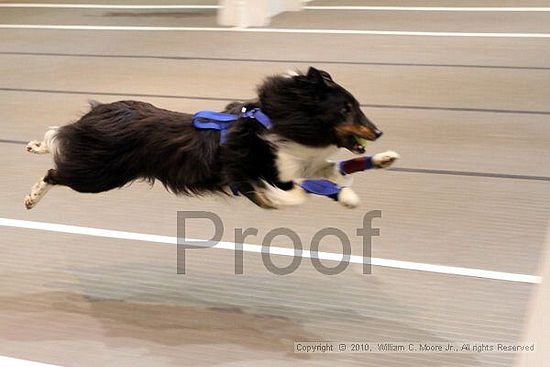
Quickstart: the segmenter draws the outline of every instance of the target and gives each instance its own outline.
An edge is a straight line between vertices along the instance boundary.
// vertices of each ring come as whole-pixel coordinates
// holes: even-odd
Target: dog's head
[[[280,75],[268,78],[258,89],[261,108],[273,120],[275,132],[283,137],[304,145],[319,147],[333,145],[344,147],[357,154],[365,153],[364,140],[374,141],[383,134],[362,112],[358,101],[346,90],[334,81],[327,72],[310,67],[307,74]]]

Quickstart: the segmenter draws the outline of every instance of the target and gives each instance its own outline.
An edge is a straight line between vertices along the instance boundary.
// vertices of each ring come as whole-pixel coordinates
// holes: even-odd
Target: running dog
[[[121,187],[135,180],[160,181],[172,193],[186,195],[201,195],[213,193],[241,193],[263,209],[302,204],[308,195],[300,185],[303,179],[322,179],[331,181],[343,187],[336,198],[343,206],[354,207],[361,201],[350,187],[352,177],[340,171],[337,163],[327,159],[342,147],[356,154],[365,153],[364,142],[378,139],[383,134],[362,112],[358,101],[326,72],[310,67],[307,73],[294,73],[268,77],[258,88],[258,97],[255,101],[230,103],[223,112],[240,116],[222,129],[198,128],[193,115],[158,108],[148,103],[133,101],[121,101],[107,104],[91,103],[91,110],[76,122],[46,131],[43,141],[30,141],[26,147],[29,152],[38,154],[53,153],[54,167],[32,187],[24,202],[27,209],[33,208],[52,186],[67,186],[81,193],[98,193]],[[392,150],[370,157],[373,168],[386,168],[400,156]],[[246,111],[259,111],[269,125],[258,123],[262,119]]]

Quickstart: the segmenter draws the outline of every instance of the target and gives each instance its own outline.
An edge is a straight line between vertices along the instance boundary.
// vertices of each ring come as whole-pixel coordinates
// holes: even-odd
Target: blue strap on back
[[[263,126],[267,129],[269,129],[272,127],[272,123],[268,116],[263,113],[260,108],[255,108],[251,110],[243,112],[240,117],[250,118],[254,118],[255,119]]]
[[[233,122],[237,121],[240,118],[249,118],[254,119],[267,129],[272,128],[272,123],[268,116],[263,113],[260,108],[255,108],[248,111],[243,111],[240,115],[209,111],[202,111],[198,112],[193,115],[193,126],[199,129],[203,129],[216,130],[220,131],[220,144],[226,143],[226,135]],[[306,192],[323,196],[332,197],[340,192],[341,188],[334,183],[326,180],[306,180],[301,183],[301,186]],[[231,186],[232,193],[237,196],[239,194],[237,187]]]
[[[235,115],[226,113],[222,113],[209,111],[201,111],[193,115],[193,124],[196,128],[201,129],[217,130],[220,131],[220,140],[222,145],[226,140],[226,135],[227,131],[233,122],[239,118],[239,115]]]
[[[240,115],[234,114],[224,113],[209,111],[202,111],[198,112],[193,115],[193,125],[199,129],[207,129],[220,131],[220,143],[223,144],[226,142],[226,134],[232,123],[240,118],[250,118],[255,119],[263,126],[267,129],[271,129],[272,125],[271,121],[268,116],[263,113],[259,108],[255,108],[248,111],[243,111]]]

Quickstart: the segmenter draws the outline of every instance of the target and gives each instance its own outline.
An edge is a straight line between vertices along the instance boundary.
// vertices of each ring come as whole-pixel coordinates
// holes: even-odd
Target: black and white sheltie
[[[325,72],[311,67],[306,74],[295,73],[268,77],[258,88],[258,99],[250,102],[236,102],[229,104],[224,112],[239,114],[244,109],[258,108],[271,119],[272,127],[267,129],[253,119],[242,117],[233,123],[226,134],[224,143],[220,145],[220,132],[216,130],[198,129],[192,123],[193,115],[165,110],[144,102],[122,101],[106,104],[92,103],[91,110],[76,122],[47,131],[43,141],[31,141],[27,146],[27,151],[38,154],[52,152],[55,164],[25,198],[25,208],[32,209],[53,185],[63,185],[83,193],[97,193],[121,187],[134,180],[161,181],[166,188],[176,194],[197,195],[212,193],[229,193],[230,186],[263,208],[275,208],[303,203],[307,193],[296,183],[304,179],[313,178],[326,179],[345,186],[338,195],[338,201],[349,207],[356,207],[360,200],[350,187],[350,176],[342,176],[336,164],[328,159],[341,146],[357,154],[365,153],[360,138],[375,141],[382,133],[361,111],[358,101]],[[374,166],[380,168],[386,167],[399,157],[397,153],[389,151],[374,155],[371,160]]]

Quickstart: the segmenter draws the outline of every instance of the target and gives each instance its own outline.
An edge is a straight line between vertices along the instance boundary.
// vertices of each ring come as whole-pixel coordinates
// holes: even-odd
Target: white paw
[[[349,208],[353,208],[357,207],[360,203],[360,199],[357,195],[351,188],[347,187],[343,187],[338,195],[338,201],[344,206]]]
[[[390,165],[394,163],[394,161],[400,158],[399,154],[393,151],[385,151],[387,152],[379,153],[375,154],[372,158],[372,162],[375,167],[380,168],[386,168],[390,166]]]
[[[30,141],[26,146],[26,150],[31,153],[38,154],[43,154],[48,152],[47,148],[44,142],[36,141]]]
[[[25,197],[24,202],[24,206],[25,204],[26,209],[32,209],[36,203],[36,201],[32,198],[31,194],[29,194]]]
[[[41,180],[36,183],[32,186],[30,194],[25,197],[24,202],[26,208],[29,209],[33,208],[43,197],[49,190],[53,186]]]

